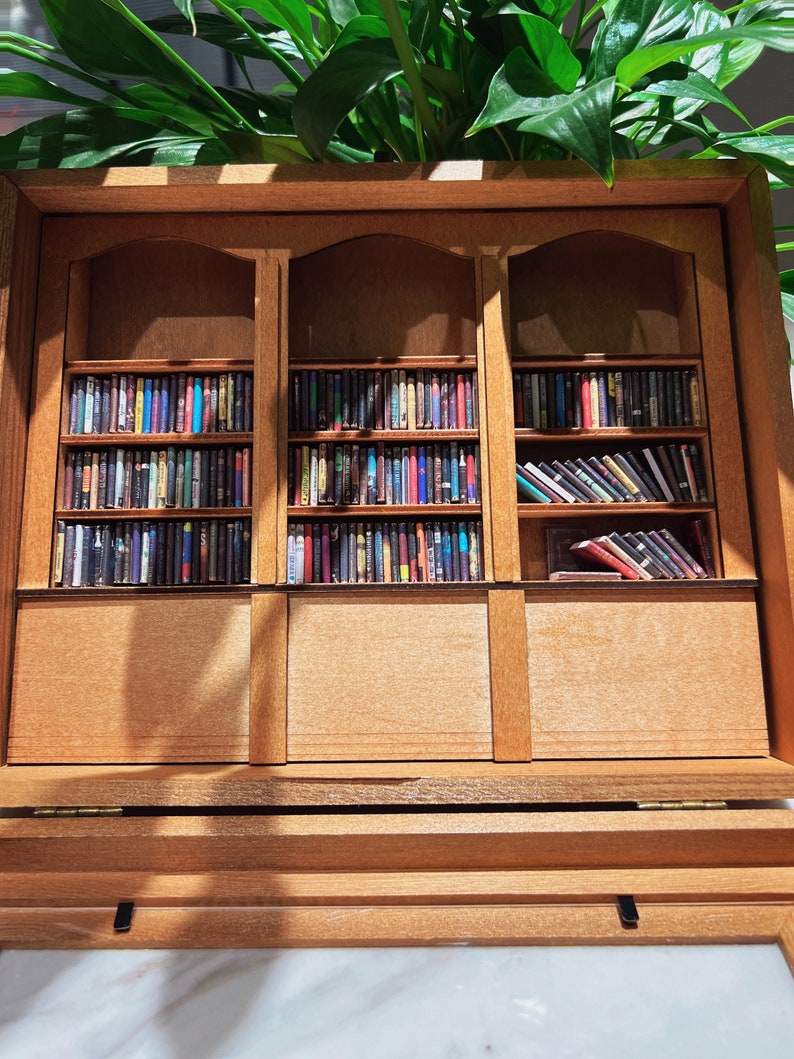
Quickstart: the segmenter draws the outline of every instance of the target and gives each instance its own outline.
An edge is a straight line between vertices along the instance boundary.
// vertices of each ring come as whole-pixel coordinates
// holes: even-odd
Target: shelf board
[[[578,357],[559,357],[555,358],[543,357],[533,358],[526,356],[515,357],[511,362],[512,371],[539,371],[543,370],[564,371],[587,371],[602,369],[610,371],[636,370],[681,370],[701,367],[701,361],[698,357],[683,355],[679,357],[646,355],[645,357],[627,356],[611,353],[593,353]]]
[[[579,428],[575,427],[534,429],[530,428],[515,428],[515,442],[541,442],[551,440],[566,443],[599,439],[612,441],[621,439],[657,441],[689,439],[699,439],[707,436],[708,430],[704,424],[699,426],[651,427],[619,427]]]
[[[288,436],[289,444],[305,444],[315,442],[392,442],[423,442],[437,444],[453,441],[462,441],[475,442],[479,441],[479,429],[447,430],[438,429],[408,430],[380,430],[374,429],[317,431],[302,431],[290,432]]]
[[[518,519],[546,519],[551,514],[560,514],[564,511],[579,515],[613,516],[626,514],[633,515],[667,514],[676,515],[690,515],[708,513],[715,511],[715,505],[709,502],[699,503],[670,503],[628,501],[621,503],[523,503],[518,504]]]
[[[161,508],[131,508],[75,509],[57,509],[54,516],[58,520],[81,522],[130,521],[150,521],[171,520],[183,522],[211,519],[231,520],[251,517],[252,507]]]
[[[473,354],[469,357],[442,357],[402,356],[398,359],[382,359],[372,358],[359,360],[330,357],[326,360],[310,360],[302,361],[291,359],[289,365],[290,371],[321,370],[336,372],[349,369],[390,371],[399,370],[437,369],[441,371],[463,372],[476,370],[476,359]]]
[[[233,432],[220,431],[212,433],[160,433],[141,434],[128,432],[120,432],[104,434],[89,434],[61,435],[60,443],[63,448],[83,448],[92,449],[108,447],[138,449],[166,446],[187,448],[206,447],[217,447],[233,445],[251,445],[253,441],[253,432]]]
[[[142,375],[150,374],[159,376],[200,371],[202,375],[208,373],[252,372],[254,367],[253,359],[212,358],[214,359],[171,360],[166,359],[106,360],[82,360],[65,363],[65,372],[67,376],[114,374],[112,373]]]
[[[455,504],[400,505],[359,505],[291,506],[286,509],[289,521],[304,521],[319,519],[326,521],[339,519],[359,521],[385,521],[392,522],[407,518],[415,518],[421,521],[468,521],[482,516],[482,504]]]
[[[163,585],[133,584],[125,585],[115,584],[104,587],[93,586],[74,587],[70,586],[17,590],[17,599],[35,601],[72,599],[99,598],[107,600],[114,597],[127,598],[131,595],[163,595],[191,593],[196,594],[210,593],[214,595],[223,594],[250,594],[252,585],[248,582],[231,583],[221,582],[195,583],[175,585]]]

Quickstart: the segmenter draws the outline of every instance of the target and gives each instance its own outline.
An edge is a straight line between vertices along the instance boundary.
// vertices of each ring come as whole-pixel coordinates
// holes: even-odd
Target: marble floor
[[[0,1055],[5,1059],[327,1059],[474,1059],[480,1057],[563,1059],[790,1059],[794,1054],[794,981],[777,946],[697,946],[632,948],[452,948],[222,951],[0,952]]]

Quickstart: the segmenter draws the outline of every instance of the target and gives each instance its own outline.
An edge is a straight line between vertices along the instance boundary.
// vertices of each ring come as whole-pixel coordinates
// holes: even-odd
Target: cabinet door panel
[[[427,602],[383,599],[302,598],[290,600],[288,664],[288,760],[490,759],[493,755],[488,642],[487,603],[483,600]]]
[[[158,597],[123,600],[70,600],[22,603],[18,614],[9,750],[10,763],[81,763],[246,761],[248,756],[250,605],[248,598]]]
[[[754,755],[769,753],[756,612],[753,601],[655,601],[577,602],[531,602],[526,605],[533,754],[534,758],[569,758],[680,757]]]

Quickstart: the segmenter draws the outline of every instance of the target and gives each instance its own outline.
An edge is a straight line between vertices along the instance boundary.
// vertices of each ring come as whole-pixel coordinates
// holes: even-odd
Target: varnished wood
[[[349,594],[345,599],[331,594],[290,597],[288,681],[288,757],[290,761],[401,760],[492,758],[492,742],[488,650],[487,605],[482,596],[474,595],[467,601],[462,593],[413,601],[395,596],[359,600]],[[428,666],[433,678],[427,682]]]
[[[616,894],[631,894],[642,902],[686,903],[708,901],[716,905],[749,899],[768,902],[790,902],[794,893],[794,867],[628,868],[431,871],[278,871],[263,869],[151,873],[144,870],[63,870],[54,866],[50,871],[5,870],[0,873],[0,907],[23,908],[52,904],[67,908],[104,906],[128,897],[143,907],[306,906],[372,906],[426,904],[463,904],[531,906],[547,903],[586,904],[611,902]],[[785,922],[782,935],[791,929]]]
[[[15,587],[18,571],[23,494],[26,424],[29,404],[40,220],[38,212],[4,179],[0,178],[0,425],[0,496],[2,500],[2,545],[0,549],[0,766],[6,762],[9,705],[11,684],[13,632],[15,619]]]
[[[511,347],[516,358],[547,357],[577,358],[595,352],[614,357],[649,356],[675,358],[690,350],[682,350],[679,333],[674,253],[650,241],[639,243],[627,236],[604,229],[576,232],[509,260],[511,323]]]
[[[534,761],[524,764],[477,762],[338,762],[250,768],[244,765],[56,766],[13,766],[0,770],[0,788],[5,806],[14,807],[41,805],[206,806],[356,806],[488,804],[621,803],[696,799],[770,799],[794,797],[794,767],[769,757],[688,760]]]
[[[252,355],[254,339],[254,277],[252,263],[201,245],[163,239],[155,242],[138,241],[108,251],[90,261],[90,302],[85,353],[80,359],[123,359],[219,359],[227,353],[236,358]]]
[[[504,812],[340,813],[89,818],[57,819],[0,819],[0,831],[6,852],[3,868],[26,871],[57,869],[118,871],[181,872],[225,870],[351,871],[441,871],[570,868],[615,868],[794,867],[794,815],[783,808],[666,811]]]
[[[448,357],[452,369],[464,358],[472,359],[475,348],[474,262],[422,243],[384,235],[372,235],[330,246],[307,257],[293,258],[290,264],[290,312],[289,345],[291,366],[300,366],[301,360],[318,361],[393,359],[408,356]]]
[[[794,973],[794,909],[790,909],[788,914],[784,919],[777,938],[778,944],[783,955],[793,975]]]
[[[286,595],[274,593],[257,593],[251,599],[251,699],[249,760],[252,765],[281,764],[287,761],[287,722],[288,600]]]
[[[308,201],[316,209],[365,211],[387,202],[390,209],[407,210],[447,209],[548,208],[564,203],[569,207],[652,206],[671,200],[681,207],[706,202],[726,203],[738,191],[752,166],[740,161],[699,161],[696,166],[680,161],[642,160],[616,163],[616,183],[610,190],[586,164],[571,161],[534,164],[478,161],[433,163],[314,166],[253,166],[95,169],[49,172],[24,169],[7,175],[39,209],[54,212],[138,213],[163,210],[182,212],[304,210]]]
[[[9,741],[10,762],[88,763],[95,762],[246,761],[248,750],[249,601],[243,596],[174,596],[26,602],[19,608],[15,649],[15,668]]]
[[[620,604],[571,602],[542,603],[529,600],[526,607],[534,754],[548,758],[706,756],[766,753],[768,748],[761,664],[755,608],[751,602],[642,602]]]
[[[675,185],[679,164],[639,163],[610,193],[583,167],[463,165],[324,167],[13,174],[22,211],[74,214],[47,218],[24,539],[14,696],[13,760],[51,763],[0,768],[0,805],[75,804],[380,807],[374,814],[160,820],[13,822],[2,843],[5,875],[0,874],[0,943],[102,944],[115,883],[144,891],[134,944],[369,943],[420,940],[625,939],[610,888],[643,895],[638,938],[787,939],[791,933],[791,826],[786,812],[601,813],[585,802],[793,796],[794,768],[766,755],[769,728],[775,752],[794,761],[790,684],[794,443],[775,313],[769,218],[750,219],[766,191],[744,163],[705,163]],[[240,595],[176,593],[55,594],[48,584],[65,355],[72,374],[114,371],[131,355],[139,372],[187,362],[222,368],[227,356],[255,373],[253,574],[262,589]],[[284,589],[287,367],[334,363],[458,366],[480,372],[485,570],[497,587],[383,586],[383,592]],[[516,518],[513,448],[557,445],[557,437],[513,432],[510,351],[514,364],[598,364],[617,351],[635,366],[703,366],[707,426],[672,433],[699,439],[713,504],[647,507],[642,516],[674,528],[697,510],[724,548],[716,564],[727,580],[700,585],[554,586],[545,581],[544,512]],[[604,247],[630,247],[628,272],[650,261],[656,282],[591,300],[592,310],[564,320],[522,273],[540,250],[553,260],[582,233],[607,231]],[[385,807],[577,803],[577,813],[388,814]],[[161,676],[157,648],[175,643],[206,667],[200,687],[181,659],[178,684]],[[553,315],[562,343],[528,347],[510,320],[535,320],[538,310]],[[195,258],[210,262],[185,330],[178,274]],[[119,637],[128,634],[143,699],[114,687]],[[556,507],[551,515],[633,528],[636,513]],[[137,275],[122,321],[112,317],[119,262]],[[32,882],[29,908],[1,907],[10,877]],[[51,883],[51,899],[73,907],[48,919],[35,904]],[[369,298],[322,297],[335,283],[370,291]],[[721,224],[727,218],[729,294],[726,298]],[[595,238],[575,267],[599,264]],[[150,319],[152,297],[165,307],[166,326]],[[102,623],[114,607],[137,617]],[[82,897],[74,885],[83,875],[92,890]],[[631,441],[671,434],[631,431]],[[588,753],[634,758],[583,761]],[[32,311],[34,283],[19,304]],[[740,369],[735,393],[732,336]]]
[[[771,211],[765,171],[758,169],[729,204],[727,215],[731,293],[736,326],[737,364],[744,413],[743,426],[747,449],[749,490],[754,513],[761,582],[760,613],[770,701],[770,737],[775,754],[794,763],[794,699],[792,695],[792,668],[794,656],[794,453],[791,393],[786,339],[780,307],[780,290]]]
[[[112,927],[116,906],[81,911],[0,909],[0,944],[9,948],[230,948],[476,944],[485,945],[740,943],[771,943],[777,940],[781,923],[792,907],[788,904],[759,905],[747,902],[717,907],[707,904],[679,907],[641,905],[642,931],[629,933],[618,919],[614,902],[592,906],[526,908],[440,907],[403,907],[376,910],[365,906],[342,910],[338,908],[138,909],[130,933],[114,934]]]
[[[492,592],[488,596],[489,653],[492,703],[494,761],[530,761],[532,756],[531,733],[531,706],[527,676],[528,665],[525,629],[525,598],[523,592],[518,591]]]
[[[510,368],[509,326],[506,275],[499,259],[486,255],[481,260],[483,315],[484,367],[481,384],[485,394],[487,414],[487,461],[490,480],[497,501],[491,511],[494,558],[494,579],[499,580],[515,580],[520,578],[520,562],[516,524],[515,454],[512,390],[512,377]]]

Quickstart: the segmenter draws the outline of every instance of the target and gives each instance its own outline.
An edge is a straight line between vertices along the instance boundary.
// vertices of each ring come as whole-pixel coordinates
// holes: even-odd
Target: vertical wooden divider
[[[279,581],[286,499],[281,484],[286,472],[285,460],[287,393],[285,287],[285,264],[275,252],[257,256],[257,293],[254,371],[256,398],[254,422],[254,440],[256,483],[253,499],[253,525],[257,543],[257,563],[252,572],[252,584],[273,585]],[[277,764],[286,762],[287,654],[288,598],[285,594],[253,591],[251,601],[249,759],[251,764]]]
[[[488,617],[494,760],[498,762],[530,761],[532,756],[530,721],[530,694],[529,690],[527,629],[524,591],[519,590],[497,590],[488,593]]]
[[[0,177],[0,320],[6,325],[0,327],[0,491],[4,539],[0,554],[0,766],[6,763],[15,616],[16,582],[19,558],[24,473],[26,426],[28,414],[40,230],[40,215],[9,182]]]
[[[520,557],[517,527],[517,500],[514,467],[515,451],[512,386],[507,326],[508,313],[506,269],[495,256],[484,255],[481,260],[484,345],[484,385],[486,398],[487,428],[480,435],[487,435],[487,453],[483,449],[482,458],[488,462],[491,536],[494,560],[493,578],[497,581],[520,581]]]
[[[18,581],[18,588],[45,588],[49,587],[53,531],[54,487],[55,475],[51,472],[57,465],[63,402],[63,366],[66,331],[69,275],[67,247],[49,239],[49,247],[44,247],[42,254],[48,261],[48,267],[39,276],[38,305],[35,342],[36,350],[34,365],[26,471],[26,486],[23,513]],[[77,326],[74,312],[71,324]],[[43,243],[48,243],[45,229]]]
[[[282,764],[286,762],[287,750],[287,655],[288,598],[283,592],[254,592],[251,601],[251,657],[250,680],[249,757],[250,764]]]
[[[254,485],[252,497],[252,537],[257,542],[252,557],[251,584],[273,584],[277,579],[277,540],[280,450],[281,425],[280,420],[283,401],[279,356],[280,298],[280,269],[278,257],[268,254],[256,254],[256,294],[254,360]]]

